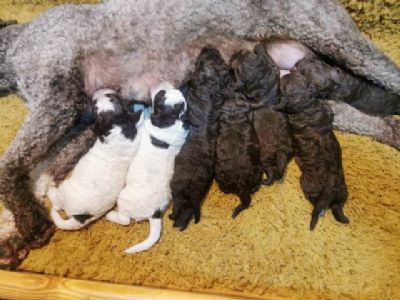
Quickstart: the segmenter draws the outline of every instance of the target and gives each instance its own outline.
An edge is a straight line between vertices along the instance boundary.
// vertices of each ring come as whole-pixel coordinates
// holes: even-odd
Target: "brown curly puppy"
[[[189,134],[184,145],[175,160],[175,165],[174,174],[170,184],[172,193],[173,211],[170,215],[170,219],[174,221],[174,226],[182,230],[186,228],[194,214],[196,224],[200,219],[200,206],[202,201],[206,195],[214,178],[215,146],[216,145],[218,120],[223,100],[221,94],[230,75],[230,71],[219,51],[213,48],[204,48],[201,52],[196,61],[196,66],[195,71],[187,87],[188,91],[186,98],[188,108],[187,121],[189,125]]]
[[[304,75],[313,86],[316,91],[318,91],[316,96],[321,99],[330,99],[338,101],[344,101],[357,109],[367,114],[384,116],[400,114],[400,96],[388,91],[381,87],[372,84],[363,78],[357,77],[335,66],[330,65],[319,58],[315,56],[313,57],[307,57],[299,61],[296,66],[300,73]]]
[[[260,187],[262,176],[262,171],[260,161],[260,149],[257,134],[253,125],[253,118],[251,108],[246,97],[243,93],[236,91],[237,87],[233,77],[224,94],[224,103],[222,107],[219,123],[216,151],[215,178],[221,190],[225,193],[234,193],[240,197],[241,203],[234,210],[232,216],[234,218],[243,210],[249,208],[251,201],[251,194],[257,191]]]
[[[281,78],[281,102],[276,108],[287,112],[289,116],[289,122],[293,135],[295,151],[295,159],[300,168],[302,173],[300,181],[304,193],[306,197],[314,206],[310,226],[310,230],[314,229],[319,218],[325,209],[331,208],[334,216],[337,221],[343,223],[349,223],[349,219],[344,215],[343,207],[348,195],[344,177],[342,165],[341,148],[332,130],[332,114],[327,105],[315,97],[315,91],[312,85],[303,75],[296,71],[291,71],[293,72]]]
[[[293,155],[293,144],[291,135],[289,131],[287,116],[283,113],[275,110],[271,107],[279,101],[279,70],[267,53],[263,45],[259,44],[254,48],[254,52],[246,51],[242,51],[238,53],[231,58],[231,65],[234,71],[237,82],[238,88],[252,108],[254,109],[253,116],[254,116],[253,123],[259,140],[260,150],[260,160],[263,170],[268,177],[262,183],[269,185],[283,177],[287,165]]]

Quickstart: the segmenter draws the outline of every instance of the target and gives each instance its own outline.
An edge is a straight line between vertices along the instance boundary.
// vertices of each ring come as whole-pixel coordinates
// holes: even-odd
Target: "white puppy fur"
[[[172,126],[164,127],[157,127],[153,125],[154,111],[150,119],[145,120],[144,126],[140,130],[140,147],[129,169],[127,179],[127,185],[119,196],[116,210],[108,213],[106,217],[109,221],[124,225],[130,224],[131,219],[138,221],[148,219],[150,223],[150,233],[148,238],[144,241],[124,251],[129,254],[146,250],[150,248],[159,240],[162,228],[162,214],[167,207],[171,198],[170,181],[173,175],[175,158],[185,141],[187,133],[180,118],[182,114],[186,111],[186,102],[181,92],[175,89],[173,89],[171,85],[163,83],[151,92],[153,103],[153,109],[156,110],[157,103],[154,103],[154,99],[159,91],[165,92],[163,106],[170,108],[183,103],[184,105]],[[155,138],[162,146],[153,143]]]
[[[133,139],[125,136],[121,124],[111,123],[109,130],[103,138],[98,137],[94,145],[87,154],[82,157],[72,172],[71,176],[58,187],[50,187],[48,194],[50,200],[52,204],[51,216],[58,228],[66,230],[74,230],[82,227],[99,218],[112,208],[115,204],[119,194],[124,187],[127,173],[131,162],[138,149],[139,143],[139,139],[137,135]],[[110,95],[116,95],[115,91],[105,89],[97,91],[94,95],[96,114],[95,112],[96,122],[100,122],[102,115],[108,113],[114,115],[116,104],[109,99]],[[137,131],[144,121],[143,114],[139,112],[140,120],[138,115],[122,122],[135,122]],[[58,211],[63,209],[68,216],[68,219],[63,219],[60,215]]]

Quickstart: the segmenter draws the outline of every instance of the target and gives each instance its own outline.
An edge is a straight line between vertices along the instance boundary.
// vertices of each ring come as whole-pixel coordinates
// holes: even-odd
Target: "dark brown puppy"
[[[320,215],[326,209],[331,208],[334,216],[337,221],[343,223],[349,223],[349,219],[344,215],[343,207],[348,195],[343,172],[342,165],[341,148],[332,130],[332,114],[326,104],[318,100],[315,96],[316,92],[312,85],[303,75],[296,71],[292,71],[292,73],[281,78],[281,102],[276,108],[288,112],[289,118],[289,122],[293,135],[295,150],[295,159],[301,170],[301,185],[306,198],[314,205],[310,226],[310,230],[314,229]]]
[[[240,197],[241,203],[234,210],[232,216],[234,218],[243,210],[249,207],[251,202],[251,194],[257,191],[260,187],[262,176],[262,171],[260,161],[260,149],[257,134],[253,125],[253,120],[251,108],[245,95],[236,91],[236,83],[232,77],[232,81],[225,91],[224,97],[225,101],[222,107],[218,133],[216,152],[215,178],[221,190],[225,193],[234,193]]]
[[[217,134],[218,120],[223,99],[221,95],[230,74],[229,68],[224,61],[218,50],[211,48],[204,48],[197,59],[195,71],[188,85],[188,92],[186,99],[188,106],[188,110],[187,121],[189,125],[189,134],[185,143],[175,160],[175,168],[173,177],[170,184],[172,193],[173,211],[170,215],[170,219],[175,221],[174,226],[182,230],[186,228],[192,216],[194,215],[196,224],[200,218],[200,206],[209,189],[214,177],[215,147]]]
[[[265,50],[263,45],[259,44],[255,47],[254,52],[246,51],[242,51],[233,56],[231,60],[231,66],[234,71],[239,91],[243,94],[250,105],[254,110],[253,114],[254,118],[253,122],[259,140],[260,150],[260,160],[263,170],[267,176],[263,183],[269,185],[283,177],[287,165],[293,155],[293,144],[291,135],[289,131],[287,117],[284,113],[276,111],[272,108],[279,100],[279,70]]]
[[[359,77],[357,77],[337,67],[329,65],[317,57],[307,57],[301,60],[296,64],[296,68],[312,83],[317,93],[317,97],[321,99],[327,99],[343,101],[351,105],[362,112],[373,115],[379,115],[383,116],[400,114],[400,96],[390,92]]]

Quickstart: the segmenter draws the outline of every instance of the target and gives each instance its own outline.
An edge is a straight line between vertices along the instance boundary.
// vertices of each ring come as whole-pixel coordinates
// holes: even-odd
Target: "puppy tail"
[[[149,218],[150,226],[150,233],[147,239],[144,241],[136,245],[125,250],[125,253],[130,254],[131,254],[147,250],[151,248],[159,239],[161,234],[162,226],[162,219],[160,218]]]
[[[62,201],[59,189],[54,187],[51,187],[48,192],[47,195],[52,204],[52,208],[50,214],[52,219],[55,224],[59,229],[68,230],[74,230],[82,228],[85,225],[89,223],[88,219],[89,219],[93,216],[85,215],[76,215],[71,218],[67,219],[63,219],[60,215],[58,211],[62,207],[61,203]]]
[[[76,230],[81,228],[88,223],[82,223],[77,219],[73,217],[68,219],[63,219],[55,208],[51,208],[51,217],[56,226],[60,229],[65,230]]]

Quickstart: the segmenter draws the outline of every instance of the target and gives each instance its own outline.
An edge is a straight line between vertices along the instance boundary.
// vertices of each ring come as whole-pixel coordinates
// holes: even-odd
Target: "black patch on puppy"
[[[167,149],[169,148],[169,144],[163,141],[158,139],[153,136],[150,136],[151,140],[151,142],[155,147],[163,149]]]
[[[78,215],[73,215],[72,217],[82,224],[86,222],[85,221],[93,217],[92,215],[88,214],[80,214]]]
[[[119,95],[110,93],[106,95],[110,100],[114,107],[114,111],[107,111],[98,113],[97,110],[96,103],[94,103],[93,108],[94,112],[93,113],[95,120],[95,126],[94,131],[96,135],[102,143],[105,141],[105,137],[109,135],[111,130],[115,126],[120,126],[122,130],[122,134],[128,139],[133,140],[137,133],[136,125],[140,118],[143,111],[131,112],[128,107],[125,107],[124,104],[126,100],[122,99]]]
[[[137,132],[136,125],[139,120],[140,120],[141,114],[144,112],[140,111],[138,111],[133,113],[129,112],[120,116],[116,119],[115,123],[117,126],[121,126],[124,137],[130,140],[133,140],[136,136]]]
[[[195,223],[200,221],[200,206],[208,191],[214,177],[215,149],[218,121],[223,100],[222,94],[230,75],[230,71],[218,50],[211,48],[204,48],[201,52],[196,61],[195,70],[188,83],[188,90],[186,98],[188,108],[187,113],[181,116],[181,120],[189,127],[189,133],[185,143],[175,160],[175,165],[174,174],[170,184],[172,193],[173,211],[168,218],[174,221],[174,227],[184,230],[194,215]]]
[[[153,218],[158,219],[162,218],[163,212],[159,209],[157,209],[154,213],[152,217]]]
[[[308,81],[308,79],[297,71],[292,71],[292,73],[283,77],[281,81],[281,99],[280,108],[289,113],[289,124],[292,131],[295,150],[295,159],[302,173],[300,181],[304,194],[314,207],[310,224],[310,230],[314,229],[321,213],[326,209],[331,208],[334,216],[337,221],[341,223],[349,223],[349,219],[345,215],[343,211],[343,207],[348,195],[347,189],[343,172],[342,163],[341,149],[332,129],[332,121],[333,115],[328,106],[317,98],[319,91],[314,89],[313,84]]]
[[[165,104],[166,98],[166,91],[161,89],[155,96],[153,103],[153,112],[150,117],[153,126],[161,128],[166,128],[174,125],[176,120],[179,120],[181,113],[183,113],[185,107],[184,103],[178,103],[173,105],[173,106]]]

